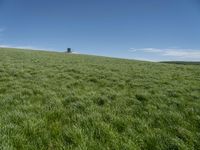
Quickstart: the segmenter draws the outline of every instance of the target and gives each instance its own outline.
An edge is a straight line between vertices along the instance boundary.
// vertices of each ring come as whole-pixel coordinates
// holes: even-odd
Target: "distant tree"
[[[70,47],[69,49],[68,47],[67,52],[67,53],[71,53],[72,52]]]

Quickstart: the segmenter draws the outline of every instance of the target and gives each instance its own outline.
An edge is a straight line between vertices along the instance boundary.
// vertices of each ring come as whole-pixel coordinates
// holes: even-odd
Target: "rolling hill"
[[[186,65],[200,65],[200,62],[195,61],[191,62],[193,61],[167,61],[163,62],[160,63],[164,63],[175,64]]]
[[[50,149],[88,149],[92,149],[146,150],[196,150],[200,149],[200,65],[180,65],[137,61],[93,56],[68,54],[52,52],[0,48],[0,149],[30,149],[34,150],[41,149],[45,150]]]

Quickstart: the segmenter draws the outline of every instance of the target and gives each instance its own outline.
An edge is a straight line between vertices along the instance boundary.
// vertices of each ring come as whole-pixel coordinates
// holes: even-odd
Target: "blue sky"
[[[200,61],[200,0],[0,0],[0,47],[14,47],[53,50],[62,51],[69,47],[80,53],[124,58],[156,61],[165,60],[177,60]]]

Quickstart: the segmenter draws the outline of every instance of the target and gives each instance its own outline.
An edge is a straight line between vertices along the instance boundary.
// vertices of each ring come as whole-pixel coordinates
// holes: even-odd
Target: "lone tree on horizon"
[[[72,53],[71,48],[67,48],[67,53],[71,53],[71,51]]]

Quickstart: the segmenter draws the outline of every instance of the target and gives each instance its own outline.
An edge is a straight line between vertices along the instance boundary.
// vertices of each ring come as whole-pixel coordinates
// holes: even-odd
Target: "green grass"
[[[181,65],[156,63],[100,57],[49,52],[9,49],[0,48],[0,149],[5,150],[19,149],[20,150],[39,150],[75,149],[80,150],[93,149],[130,150],[200,150],[200,65]]]
[[[196,61],[164,61],[160,63],[164,63],[175,64],[186,65],[200,65],[200,62]]]

